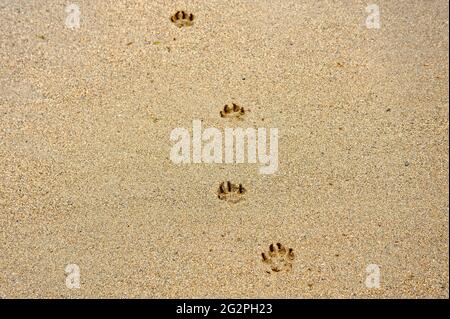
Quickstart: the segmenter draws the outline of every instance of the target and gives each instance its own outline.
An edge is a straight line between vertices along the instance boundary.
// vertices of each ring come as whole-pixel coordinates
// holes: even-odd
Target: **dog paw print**
[[[170,20],[179,28],[187,26],[191,26],[193,25],[194,15],[191,13],[189,14],[184,11],[178,11],[170,17]]]
[[[219,187],[218,193],[218,197],[220,200],[224,200],[232,203],[236,203],[244,199],[244,195],[246,192],[245,188],[240,184],[234,184],[229,181],[226,182],[222,182]]]
[[[263,263],[267,265],[269,270],[265,271],[268,273],[275,272],[275,273],[283,271],[289,272],[292,268],[292,264],[294,257],[293,249],[284,247],[282,244],[278,243],[276,245],[272,244],[269,247],[269,251],[261,254]]]
[[[225,105],[222,111],[220,111],[220,116],[223,118],[236,118],[241,119],[245,112],[244,108],[234,103],[230,104],[232,105]]]

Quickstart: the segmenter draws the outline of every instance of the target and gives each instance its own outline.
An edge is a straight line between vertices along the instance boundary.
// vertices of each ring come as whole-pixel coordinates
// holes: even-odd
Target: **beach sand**
[[[80,28],[70,29],[66,24],[66,0],[0,1],[0,297],[5,298],[242,298],[449,298],[448,108],[448,2],[443,0],[379,0],[381,28],[366,28],[366,1],[231,0],[189,1],[73,1],[80,9]],[[180,127],[191,128],[193,119],[200,119],[205,127],[279,128],[278,169],[274,174],[259,174],[259,164],[174,164],[170,158],[172,129]],[[262,260],[261,254],[278,242],[293,250],[292,267],[273,273]],[[217,198],[219,184],[228,180],[246,187],[242,202],[233,203]],[[247,110],[243,120],[221,118],[218,112],[233,101]],[[169,18],[180,9],[194,15],[193,25],[178,28]],[[80,270],[80,289],[66,285],[66,266],[74,263]],[[380,288],[366,286],[370,264],[379,266]]]

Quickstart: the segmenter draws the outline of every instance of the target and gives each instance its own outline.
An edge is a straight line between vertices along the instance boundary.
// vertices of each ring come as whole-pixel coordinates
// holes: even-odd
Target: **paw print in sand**
[[[220,112],[220,116],[223,118],[236,118],[241,119],[245,112],[244,108],[234,103],[232,103],[230,107],[230,105],[225,105],[223,110],[221,111]]]
[[[244,199],[244,195],[246,191],[242,184],[234,184],[229,181],[225,182],[227,183],[222,182],[219,187],[218,194],[218,198],[232,203],[236,203]]]
[[[282,244],[278,243],[276,245],[272,244],[269,247],[269,251],[261,254],[263,263],[267,265],[270,268],[266,272],[270,274],[272,272],[290,271],[292,268],[292,264],[294,257],[293,249],[284,247]]]
[[[170,17],[170,20],[179,28],[187,26],[191,26],[193,25],[194,15],[191,13],[189,14],[184,11],[178,11]]]

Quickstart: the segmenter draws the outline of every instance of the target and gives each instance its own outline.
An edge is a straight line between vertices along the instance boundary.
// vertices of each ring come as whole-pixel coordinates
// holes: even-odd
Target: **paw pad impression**
[[[230,104],[232,105],[225,105],[222,111],[220,111],[220,116],[223,118],[241,118],[245,113],[245,112],[244,108],[234,103]]]
[[[284,247],[282,244],[278,243],[276,245],[272,244],[269,247],[269,251],[261,253],[263,263],[267,265],[270,270],[266,271],[268,273],[275,272],[275,273],[283,271],[290,271],[292,268],[292,264],[294,257],[293,249]]]
[[[229,181],[225,182],[227,183],[223,182],[221,183],[218,190],[218,198],[229,202],[236,203],[244,199],[244,195],[246,192],[245,188],[240,184],[234,184]]]
[[[187,13],[184,11],[178,11],[170,17],[170,20],[179,28],[187,26],[191,26],[193,25],[194,15],[191,13]]]

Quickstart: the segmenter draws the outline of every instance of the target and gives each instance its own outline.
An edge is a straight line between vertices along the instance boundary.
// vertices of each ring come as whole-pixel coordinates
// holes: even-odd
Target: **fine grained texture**
[[[80,7],[80,28],[70,29],[65,25],[67,0],[0,1],[0,298],[178,297],[340,297],[385,298],[448,297],[448,46],[448,2],[444,0],[377,0],[381,13],[381,29],[366,28],[367,2],[358,0],[152,1],[136,0],[74,1]],[[202,120],[203,127],[279,128],[279,168],[272,176],[259,174],[259,164],[175,164],[170,159],[170,132],[179,126],[191,129],[193,119]],[[261,255],[273,242],[292,248],[295,255],[290,272],[267,273]],[[229,180],[246,186],[245,200],[233,204],[216,198],[220,183]],[[220,117],[220,111],[231,102],[245,108],[246,114],[240,122]],[[75,263],[80,269],[81,289],[67,289],[65,267]],[[378,264],[382,280],[378,289],[366,288],[367,265]],[[169,17],[182,10],[194,16],[193,24],[177,27]]]

